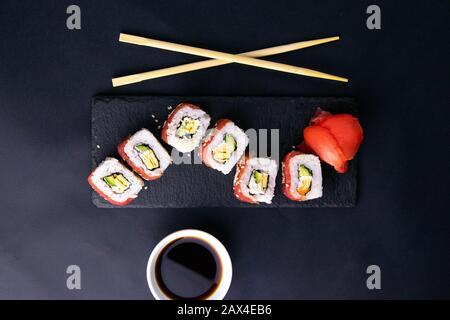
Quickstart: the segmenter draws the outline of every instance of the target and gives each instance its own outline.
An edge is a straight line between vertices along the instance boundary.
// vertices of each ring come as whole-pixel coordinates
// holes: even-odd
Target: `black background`
[[[382,30],[366,29],[366,8],[372,1],[104,1],[4,1],[0,3],[0,132],[1,141],[0,298],[127,298],[152,299],[145,278],[146,262],[152,248],[166,234],[184,228],[197,228],[210,232],[221,240],[229,250],[234,266],[233,282],[227,298],[288,298],[450,298],[449,213],[447,182],[449,178],[448,162],[449,134],[448,88],[449,62],[448,1],[376,1],[382,12]],[[354,96],[358,99],[365,138],[359,156],[359,200],[356,208],[283,210],[256,209],[136,210],[104,210],[93,207],[86,178],[90,170],[90,98],[97,94],[317,96]],[[275,61],[307,67],[351,78],[348,84],[301,77],[239,65],[225,66],[114,89],[110,86],[112,77],[200,60],[194,57],[118,43],[118,32],[135,33],[165,40],[230,52],[240,52],[297,41],[335,35],[343,38],[338,42],[270,58]],[[366,287],[366,266],[378,264],[382,271],[382,291],[369,291]],[[71,31],[66,28],[66,7],[71,4],[80,5],[82,13],[82,30]],[[78,264],[82,271],[82,291],[66,289],[66,266]]]

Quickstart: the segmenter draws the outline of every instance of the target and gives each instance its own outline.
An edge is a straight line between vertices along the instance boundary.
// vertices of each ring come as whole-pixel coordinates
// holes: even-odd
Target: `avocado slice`
[[[154,152],[148,145],[143,144],[135,145],[135,149],[139,152],[139,156],[147,169],[152,170],[159,168],[159,161]]]
[[[299,174],[300,177],[305,176],[312,176],[312,171],[310,169],[303,165],[300,165],[298,170]]]
[[[237,143],[234,137],[230,134],[225,134],[224,139],[225,143],[230,146],[231,152],[235,151],[237,147]]]
[[[130,184],[130,182],[120,173],[114,173],[112,174],[103,178],[103,179],[108,186],[113,190],[113,192],[120,194],[124,192],[129,188]]]
[[[111,187],[115,187],[116,186],[115,179],[113,176],[114,175],[109,175],[111,176],[107,176],[102,179]]]
[[[298,169],[299,177],[299,181],[297,189],[297,191],[300,195],[304,196],[309,192],[311,191],[313,177],[312,170],[303,165],[300,165]]]
[[[258,170],[253,170],[253,177],[255,182],[259,187],[263,194],[266,190],[268,185],[268,182],[269,174],[266,172]]]
[[[144,152],[148,150],[152,150],[151,149],[148,145],[142,144],[138,144],[140,145],[136,145],[134,148],[139,152]]]
[[[125,188],[129,185],[129,181],[121,174],[116,174],[115,179],[116,177],[117,184]]]
[[[262,177],[262,173],[260,171],[256,170],[254,170],[253,173],[254,178],[256,183],[259,184],[261,181]]]

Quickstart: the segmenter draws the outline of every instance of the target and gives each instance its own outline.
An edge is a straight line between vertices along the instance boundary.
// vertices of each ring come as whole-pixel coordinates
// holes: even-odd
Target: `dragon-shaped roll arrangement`
[[[278,167],[277,161],[271,159],[251,156],[246,150],[249,144],[249,138],[243,129],[229,119],[218,119],[213,128],[207,133],[211,118],[203,109],[196,105],[182,102],[170,113],[161,130],[161,138],[167,145],[162,144],[150,130],[143,128],[125,138],[118,146],[117,150],[124,163],[114,158],[108,157],[95,168],[88,178],[88,182],[96,192],[111,204],[119,206],[127,205],[136,198],[143,188],[145,180],[164,179],[163,175],[172,163],[172,159],[166,148],[168,144],[183,154],[197,149],[204,165],[227,175],[236,167],[233,183],[230,187],[233,191],[236,200],[250,204],[271,203],[277,196],[276,190]],[[349,114],[332,114],[319,108],[303,132],[304,140],[297,148],[284,155],[281,165],[281,194],[293,201],[307,201],[319,198],[326,193],[326,188],[322,184],[322,174],[321,161],[335,168],[338,173],[346,173],[348,161],[354,158],[363,138],[363,131],[357,118]]]

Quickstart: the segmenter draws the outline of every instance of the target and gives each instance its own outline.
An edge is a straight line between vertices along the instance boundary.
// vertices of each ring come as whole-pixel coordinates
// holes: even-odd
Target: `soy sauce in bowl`
[[[218,255],[214,248],[204,240],[192,237],[183,237],[175,240],[166,245],[161,251],[156,260],[155,271],[155,277],[160,289],[168,298],[176,300],[199,300],[206,299],[213,294],[218,287],[220,283],[222,275],[222,266]]]

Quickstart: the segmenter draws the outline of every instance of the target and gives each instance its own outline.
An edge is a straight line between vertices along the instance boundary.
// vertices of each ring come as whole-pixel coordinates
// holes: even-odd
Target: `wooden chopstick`
[[[348,79],[341,77],[305,68],[258,59],[241,55],[235,55],[212,50],[199,48],[185,45],[177,44],[159,40],[142,37],[121,33],[119,39],[122,42],[133,44],[158,48],[166,50],[173,51],[216,59],[225,61],[238,63],[274,70],[301,75],[338,81],[344,82],[348,82]]]
[[[121,86],[161,77],[173,75],[217,66],[229,64],[231,62],[220,60],[213,59],[197,62],[171,67],[135,74],[114,78],[112,80],[113,87]],[[307,41],[303,41],[284,45],[241,53],[239,55],[251,57],[255,58],[279,54],[314,46],[330,42],[339,40],[338,36],[331,37]]]

